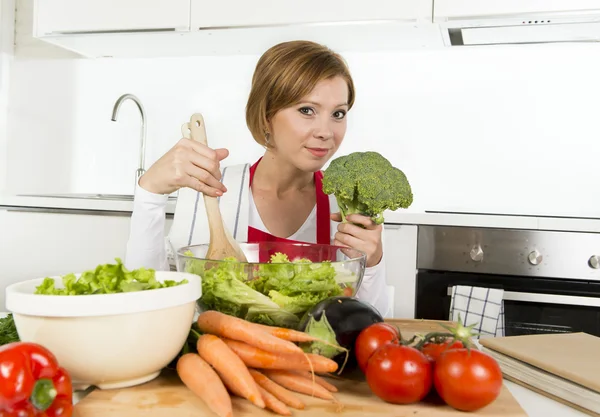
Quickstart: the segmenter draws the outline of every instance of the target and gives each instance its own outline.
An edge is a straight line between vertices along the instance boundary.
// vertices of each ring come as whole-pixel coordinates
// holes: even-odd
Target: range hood
[[[508,7],[490,5],[491,2],[480,0],[483,4],[488,3],[487,8],[473,7],[466,10],[454,10],[449,6],[436,11],[434,20],[440,27],[445,46],[464,46],[522,44],[600,42],[600,0],[590,1],[578,1],[597,8],[578,8],[577,0],[557,0],[544,2],[529,0],[521,0],[512,13]],[[471,11],[472,13],[460,16],[460,12]],[[513,1],[507,0],[509,4]]]

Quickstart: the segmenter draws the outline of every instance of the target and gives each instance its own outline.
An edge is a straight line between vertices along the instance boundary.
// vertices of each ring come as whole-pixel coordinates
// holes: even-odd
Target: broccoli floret
[[[384,222],[383,211],[388,210],[394,211],[400,208],[407,208],[413,203],[413,194],[409,183],[405,175],[400,169],[393,167],[389,161],[377,152],[369,151],[367,152],[357,152],[334,159],[324,172],[323,185],[323,191],[329,195],[334,194],[339,207],[343,222],[347,222],[346,217],[351,214],[360,214],[370,217],[376,225]]]

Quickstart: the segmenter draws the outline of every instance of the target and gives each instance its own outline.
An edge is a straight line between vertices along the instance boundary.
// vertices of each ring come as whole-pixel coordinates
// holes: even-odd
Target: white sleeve
[[[368,303],[378,310],[383,317],[389,317],[393,312],[389,311],[390,305],[386,287],[386,278],[385,253],[378,265],[371,267],[365,268],[364,275],[359,289],[356,295],[359,300],[364,301]]]
[[[131,270],[143,267],[158,270],[169,270],[169,264],[167,258],[165,247],[165,235],[164,231],[166,222],[166,208],[168,201],[168,195],[160,195],[149,192],[138,185],[135,192],[132,214],[130,224],[130,233],[126,248],[125,267]]]
[[[360,287],[356,295],[357,298],[368,303],[378,310],[383,317],[392,317],[393,313],[390,309],[391,307],[388,296],[386,278],[385,255],[385,228],[383,228],[381,238],[382,238],[383,254],[382,258],[378,264],[372,267],[366,268],[364,274]],[[336,199],[333,194],[329,196],[330,212],[335,213],[339,211]],[[334,237],[339,223],[331,221],[331,242],[333,243]]]

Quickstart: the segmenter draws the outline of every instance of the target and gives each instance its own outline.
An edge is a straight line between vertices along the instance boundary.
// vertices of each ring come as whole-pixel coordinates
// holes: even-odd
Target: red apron
[[[326,245],[330,245],[330,212],[329,197],[322,191],[322,182],[323,176],[322,172],[316,171],[314,175],[316,194],[316,239],[317,244]],[[248,229],[248,243],[268,242],[285,243],[307,243],[294,240],[278,237],[249,226]],[[291,260],[297,256],[310,258],[314,256],[307,256],[306,249],[302,249],[302,247],[298,247],[298,254],[292,253],[286,248],[287,255]],[[250,169],[250,173],[249,182],[251,187],[256,168],[262,159],[261,157]],[[270,254],[261,252],[259,262],[264,262],[268,261]],[[324,256],[331,255],[318,251],[322,253],[316,256],[321,258]],[[315,262],[319,259],[311,259]]]

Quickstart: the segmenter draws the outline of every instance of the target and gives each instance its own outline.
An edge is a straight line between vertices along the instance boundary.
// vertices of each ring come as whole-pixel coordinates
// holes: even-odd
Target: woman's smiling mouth
[[[323,157],[327,155],[329,151],[329,149],[325,148],[311,148],[307,147],[306,149],[312,154],[317,157]]]

